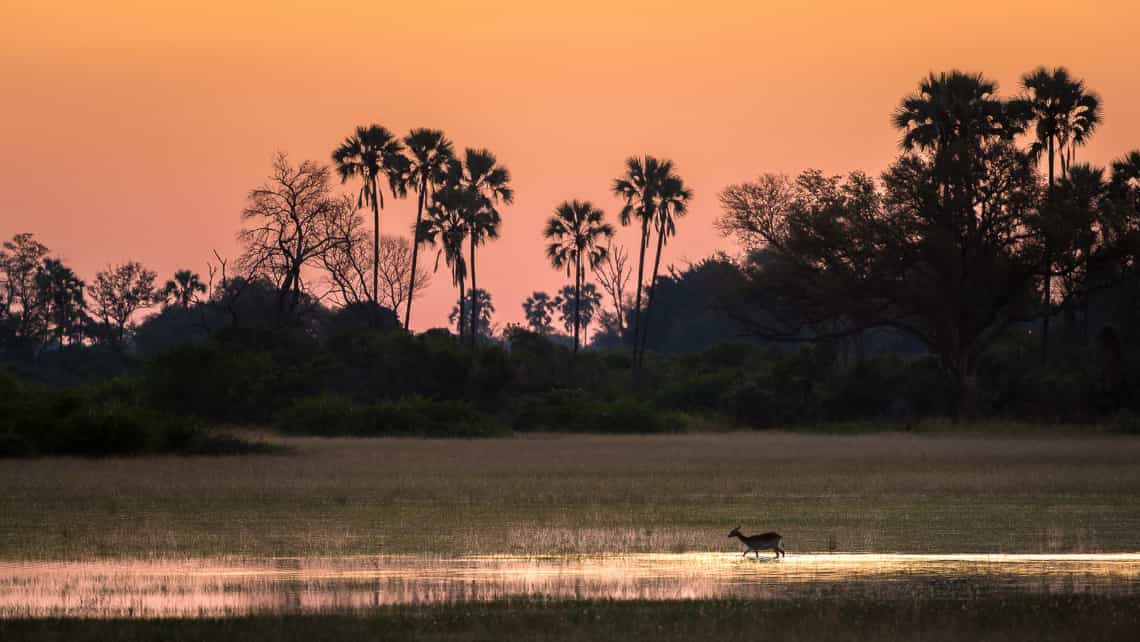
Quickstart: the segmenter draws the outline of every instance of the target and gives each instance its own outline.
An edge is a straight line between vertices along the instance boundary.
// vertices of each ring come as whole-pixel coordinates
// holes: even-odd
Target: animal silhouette
[[[743,556],[747,556],[750,553],[755,553],[758,560],[760,550],[774,550],[777,559],[786,554],[781,545],[782,540],[782,536],[775,532],[769,532],[761,534],[748,536],[743,535],[740,531],[740,525],[731,531],[728,535],[729,538],[736,537],[745,545],[746,549]]]

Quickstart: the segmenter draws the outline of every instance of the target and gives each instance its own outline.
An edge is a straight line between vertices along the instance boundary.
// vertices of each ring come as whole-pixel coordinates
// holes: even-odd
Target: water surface
[[[53,562],[0,562],[0,617],[156,617],[233,615],[264,612],[315,612],[360,609],[389,604],[417,604],[529,597],[568,599],[668,600],[709,598],[780,599],[835,595],[869,595],[881,599],[907,599],[915,596],[968,597],[1002,592],[1140,594],[1140,554],[1015,555],[1011,554],[810,554],[790,555],[778,561],[766,557],[756,560],[728,553],[599,555],[595,556],[472,556],[453,558],[416,556],[370,556],[323,558],[208,558],[176,560]]]

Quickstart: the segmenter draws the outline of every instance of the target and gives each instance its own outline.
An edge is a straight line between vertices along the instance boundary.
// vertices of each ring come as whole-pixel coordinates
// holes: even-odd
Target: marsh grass
[[[743,641],[874,640],[885,642],[908,640],[1043,641],[1077,640],[1090,642],[1132,640],[1140,626],[1140,598],[1073,595],[1016,595],[965,600],[916,599],[897,602],[827,596],[787,602],[709,601],[647,602],[582,601],[570,602],[530,600],[379,608],[358,614],[307,616],[253,616],[218,619],[154,620],[0,620],[0,638],[7,640],[97,642],[165,639],[176,642],[227,640],[407,640],[430,641],[519,640],[618,640],[663,642],[706,639],[722,642]]]
[[[503,440],[346,439],[298,438],[270,439],[293,453],[234,458],[52,458],[0,461],[0,559],[148,558],[211,555],[287,556],[404,553],[455,555],[486,553],[587,553],[731,551],[737,547],[724,536],[732,526],[782,532],[788,551],[919,552],[1140,552],[1140,438],[1119,435],[835,434],[769,432],[641,436],[539,435]]]

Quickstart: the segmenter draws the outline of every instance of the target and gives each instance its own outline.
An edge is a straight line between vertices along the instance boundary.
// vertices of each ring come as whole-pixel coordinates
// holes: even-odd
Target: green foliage
[[[512,427],[519,432],[568,432],[613,434],[632,433],[662,433],[683,432],[686,427],[685,419],[677,413],[660,410],[650,403],[628,398],[612,400],[598,400],[582,389],[556,389],[541,395],[536,395],[520,400],[514,409]]]
[[[471,438],[501,436],[506,432],[489,417],[473,409],[469,404],[458,401],[431,401],[415,397],[404,398],[398,401],[367,404],[357,403],[342,397],[321,396],[302,399],[277,415],[273,424],[278,430],[290,434],[324,436],[398,436]]]
[[[217,454],[250,452],[264,449],[233,437],[211,435],[187,418],[165,414],[139,405],[133,400],[137,395],[134,386],[125,382],[112,382],[102,386],[59,390],[19,383],[6,376],[0,376],[0,456],[71,455],[100,456],[150,453]]]

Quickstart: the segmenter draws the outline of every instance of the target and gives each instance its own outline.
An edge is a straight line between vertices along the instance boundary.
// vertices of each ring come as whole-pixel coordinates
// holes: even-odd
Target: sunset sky
[[[545,262],[541,224],[564,198],[590,198],[613,218],[620,206],[608,189],[627,156],[647,153],[672,158],[695,193],[691,214],[681,222],[664,261],[680,265],[732,246],[712,229],[720,189],[765,171],[882,169],[896,153],[898,134],[889,127],[889,114],[925,73],[957,67],[986,73],[1013,95],[1020,75],[1038,65],[1066,65],[1103,97],[1106,122],[1079,158],[1102,164],[1140,145],[1140,20],[1133,2],[961,2],[936,4],[883,2],[566,2],[263,2],[26,2],[7,0],[0,9],[0,238],[31,230],[87,280],[106,264],[137,259],[166,277],[185,266],[204,274],[213,249],[233,258],[245,193],[264,179],[275,151],[326,163],[333,148],[358,124],[377,122],[401,134],[418,125],[443,129],[459,146],[488,147],[512,172],[517,199],[504,210],[502,238],[482,251],[479,284],[493,294],[496,324],[522,320],[521,301],[534,290],[554,291],[567,280]],[[417,330],[444,324],[456,294],[442,270],[412,316]],[[415,214],[414,198],[392,204],[382,213],[382,232],[408,234]],[[630,229],[620,239],[634,245]]]

